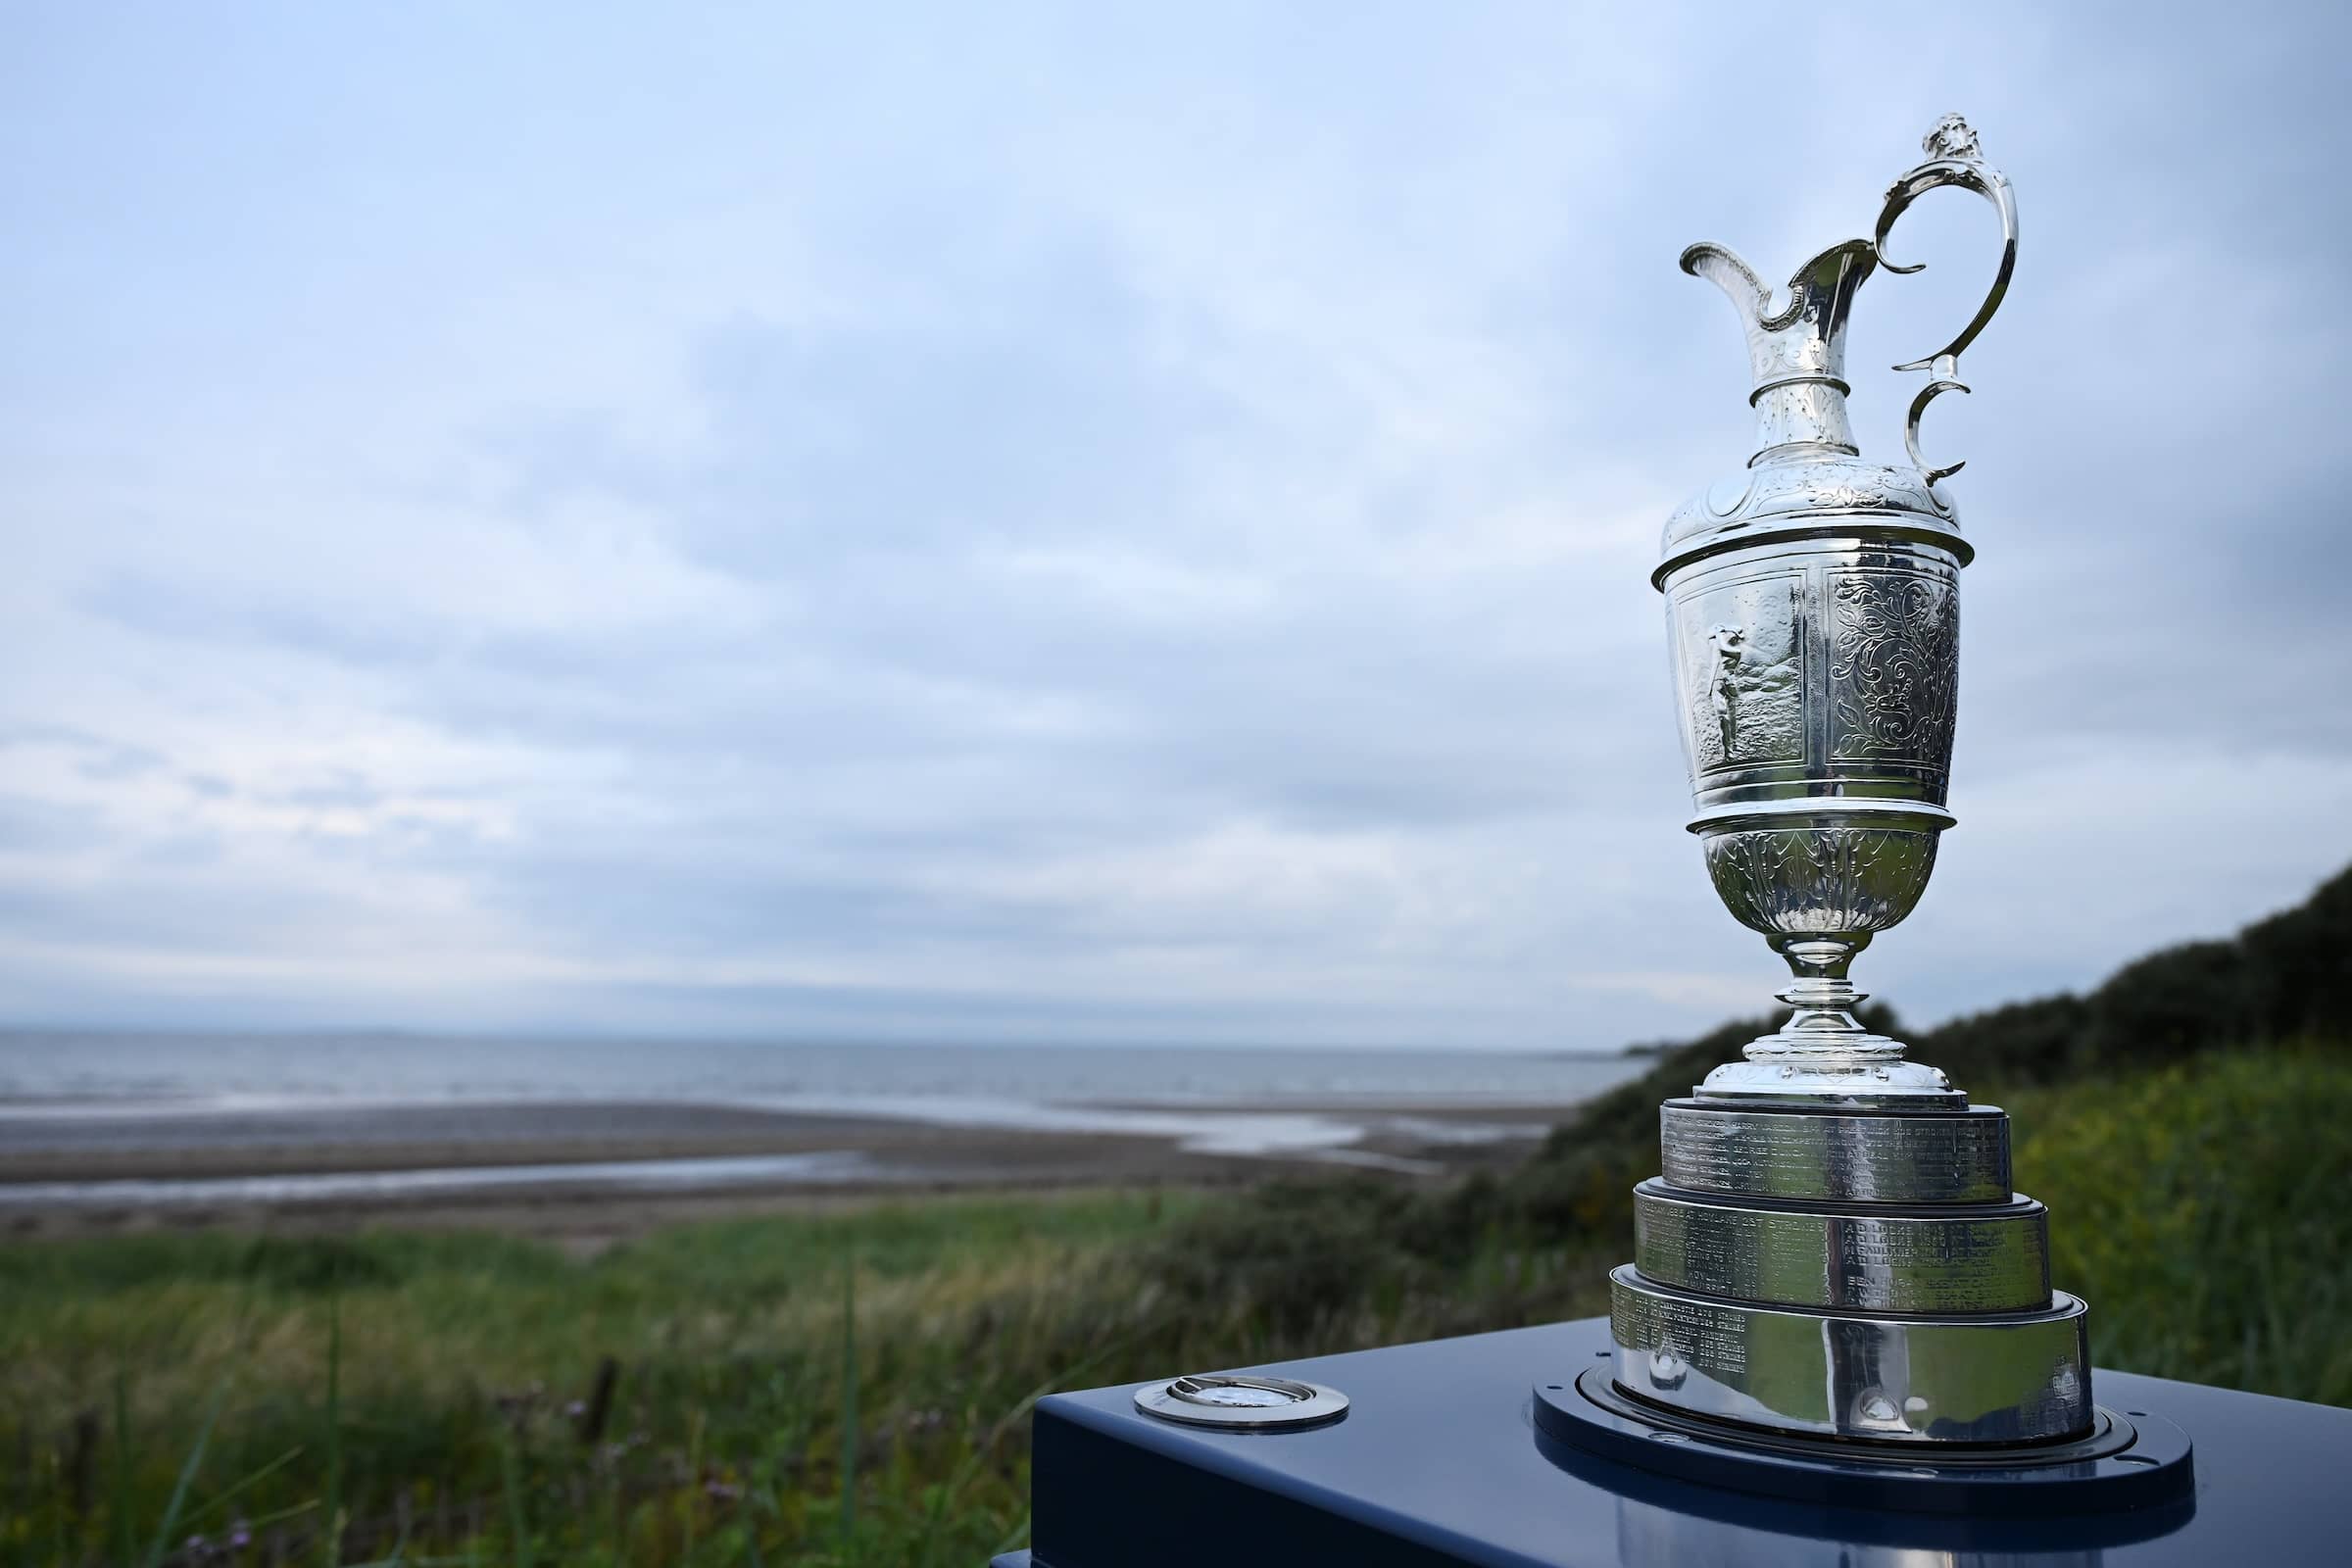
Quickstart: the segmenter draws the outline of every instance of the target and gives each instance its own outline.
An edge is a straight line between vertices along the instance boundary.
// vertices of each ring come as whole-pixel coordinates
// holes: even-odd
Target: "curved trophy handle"
[[[1928,191],[1947,184],[1975,191],[1996,206],[2002,221],[2003,250],[1993,283],[1974,317],[1948,345],[1931,355],[1893,367],[1898,371],[1930,369],[1934,377],[1912,402],[1906,418],[1905,442],[1908,455],[1932,483],[1958,471],[1964,463],[1933,467],[1921,455],[1918,444],[1919,423],[1929,403],[1944,392],[1971,390],[1957,379],[1959,354],[1975,341],[2002,303],[2014,270],[2017,243],[2017,219],[2013,193],[2005,175],[1983,161],[1977,135],[1960,115],[1945,115],[1922,141],[1929,159],[1897,178],[1888,189],[1872,240],[1881,266],[1891,273],[1908,274],[1923,270],[1926,264],[1897,265],[1886,256],[1885,246],[1889,230],[1913,202]]]

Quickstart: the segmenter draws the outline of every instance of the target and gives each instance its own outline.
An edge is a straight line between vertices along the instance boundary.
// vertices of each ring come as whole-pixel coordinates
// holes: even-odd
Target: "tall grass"
[[[1059,1368],[1088,1362],[1106,1257],[1196,1206],[1192,1195],[1135,1193],[888,1205],[857,1213],[730,1222],[662,1232],[585,1260],[511,1237],[389,1233],[342,1239],[143,1236],[14,1247],[0,1252],[0,1443],[51,1458],[94,1386],[122,1377],[114,1486],[77,1510],[63,1478],[44,1476],[28,1507],[0,1522],[0,1562],[141,1562],[160,1530],[180,1466],[196,1454],[167,1558],[196,1561],[246,1523],[251,1560],[360,1561],[389,1556],[406,1518],[411,1562],[481,1545],[492,1561],[747,1562],[755,1541],[773,1561],[966,1561],[999,1545],[1026,1509],[1024,1435],[1014,1413]],[[571,1406],[588,1402],[607,1355],[621,1363],[607,1428],[586,1442]],[[216,1429],[197,1455],[194,1441],[223,1370],[237,1374]],[[955,1506],[939,1508],[926,1491],[961,1477]],[[250,1298],[249,1323],[234,1331],[238,1298]]]
[[[856,1295],[856,1258],[854,1249],[846,1254],[843,1272],[842,1344],[841,1456],[839,1472],[839,1527],[846,1549],[855,1541],[858,1465],[860,1434],[858,1429]]]

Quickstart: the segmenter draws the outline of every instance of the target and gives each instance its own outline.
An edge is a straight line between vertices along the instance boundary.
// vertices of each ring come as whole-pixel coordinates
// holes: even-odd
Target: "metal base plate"
[[[2184,1431],[2159,1416],[2100,1409],[2090,1436],[2059,1444],[1936,1448],[1932,1454],[1848,1441],[1801,1439],[1684,1417],[1635,1399],[1616,1387],[1604,1365],[1593,1365],[1569,1384],[1537,1385],[1532,1415],[1541,1434],[1606,1459],[1698,1483],[1796,1501],[1912,1512],[1991,1517],[2030,1517],[2158,1508],[2194,1497],[2192,1444]]]

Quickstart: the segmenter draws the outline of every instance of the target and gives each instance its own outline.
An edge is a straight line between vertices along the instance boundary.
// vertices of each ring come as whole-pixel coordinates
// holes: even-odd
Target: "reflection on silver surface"
[[[2103,1549],[2007,1551],[1866,1542],[1827,1542],[1814,1535],[1781,1534],[1759,1529],[1752,1523],[1723,1521],[1622,1495],[1617,1501],[1617,1551],[1622,1568],[1820,1568],[1827,1562],[1841,1568],[2007,1568],[2030,1561],[2034,1568],[2096,1568],[2105,1561]]]
[[[1686,1413],[1792,1433],[1904,1443],[2024,1443],[2073,1436],[2088,1428],[2092,1407],[2082,1301],[2058,1292],[2045,1311],[1969,1318],[1880,1318],[1831,1311],[1734,1303],[1664,1288],[1623,1265],[1611,1275],[1615,1379],[1620,1389]],[[1657,1387],[1648,1373],[1661,1351],[1681,1364],[1671,1388]]]
[[[1807,1110],[1761,1113],[1768,1101],[1749,1111],[1692,1100],[1675,1100],[1661,1107],[1662,1173],[1668,1183],[1696,1192],[1788,1200],[1924,1204],[1999,1202],[2010,1194],[2012,1183],[2007,1118],[1992,1106],[1931,1118]]]

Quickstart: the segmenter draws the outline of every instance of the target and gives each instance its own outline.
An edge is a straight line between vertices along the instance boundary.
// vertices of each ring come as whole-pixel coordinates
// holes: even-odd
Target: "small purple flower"
[[[565,1411],[567,1416],[575,1420],[584,1416],[587,1407],[585,1401],[580,1399],[573,1399],[566,1404]]]

